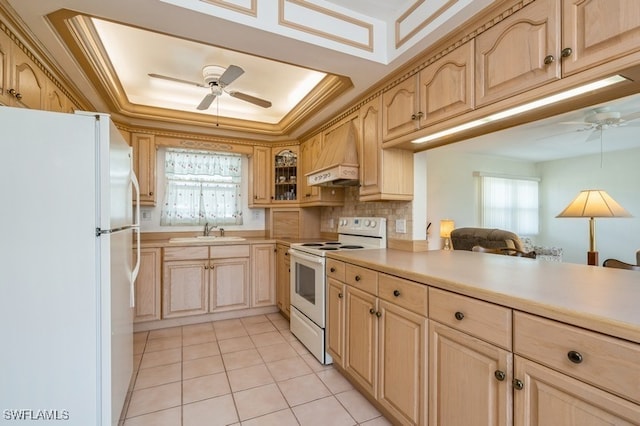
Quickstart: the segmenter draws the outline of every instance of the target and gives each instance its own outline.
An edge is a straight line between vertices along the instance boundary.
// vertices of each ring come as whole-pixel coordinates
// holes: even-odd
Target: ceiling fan
[[[265,108],[269,108],[272,104],[270,101],[258,98],[248,94],[236,91],[230,91],[225,88],[228,86],[245,72],[240,66],[232,65],[226,68],[216,65],[205,65],[202,70],[204,84],[200,83],[168,76],[152,73],[147,74],[151,77],[210,89],[210,93],[205,96],[197,107],[198,110],[207,110],[215,99],[226,93],[233,97],[253,104]]]
[[[639,126],[640,122],[631,124],[634,121],[640,119],[640,111],[623,116],[619,111],[613,111],[608,107],[602,107],[594,110],[586,116],[584,121],[576,122],[572,121],[559,123],[562,124],[569,124],[573,125],[577,124],[583,126],[575,131],[580,132],[588,131],[592,133],[587,137],[586,141],[588,141],[602,137],[603,130],[630,125]]]

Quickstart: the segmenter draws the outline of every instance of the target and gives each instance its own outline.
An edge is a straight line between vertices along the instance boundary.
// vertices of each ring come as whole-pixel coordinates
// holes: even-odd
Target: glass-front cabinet
[[[297,185],[298,181],[298,147],[273,148],[273,182],[274,186],[273,195],[273,201],[278,203],[283,202],[298,202],[298,196]]]

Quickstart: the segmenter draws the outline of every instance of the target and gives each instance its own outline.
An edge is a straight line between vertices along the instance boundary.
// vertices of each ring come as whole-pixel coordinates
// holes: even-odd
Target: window
[[[241,155],[203,151],[168,149],[165,155],[165,191],[161,214],[161,225],[203,225],[208,222],[212,225],[242,225],[241,178],[242,174],[241,165],[242,161]]]
[[[519,235],[537,235],[539,211],[538,200],[538,190],[539,182],[537,178],[493,176],[480,173],[475,173],[479,181],[479,209],[480,223],[482,227],[508,230]]]

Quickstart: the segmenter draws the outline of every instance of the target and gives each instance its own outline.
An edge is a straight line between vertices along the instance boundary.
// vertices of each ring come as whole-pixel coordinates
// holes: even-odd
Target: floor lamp
[[[598,265],[598,252],[596,251],[595,236],[595,218],[620,217],[630,217],[630,214],[603,190],[583,190],[578,195],[561,213],[555,216],[559,218],[566,218],[589,217],[589,250],[587,254],[587,261],[588,265]]]

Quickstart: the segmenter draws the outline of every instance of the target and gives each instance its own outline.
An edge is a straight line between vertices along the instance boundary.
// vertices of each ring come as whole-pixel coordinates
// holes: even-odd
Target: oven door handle
[[[287,252],[293,257],[297,257],[301,259],[306,261],[315,263],[322,264],[324,259],[320,256],[316,256],[304,254],[299,251],[291,249]]]

